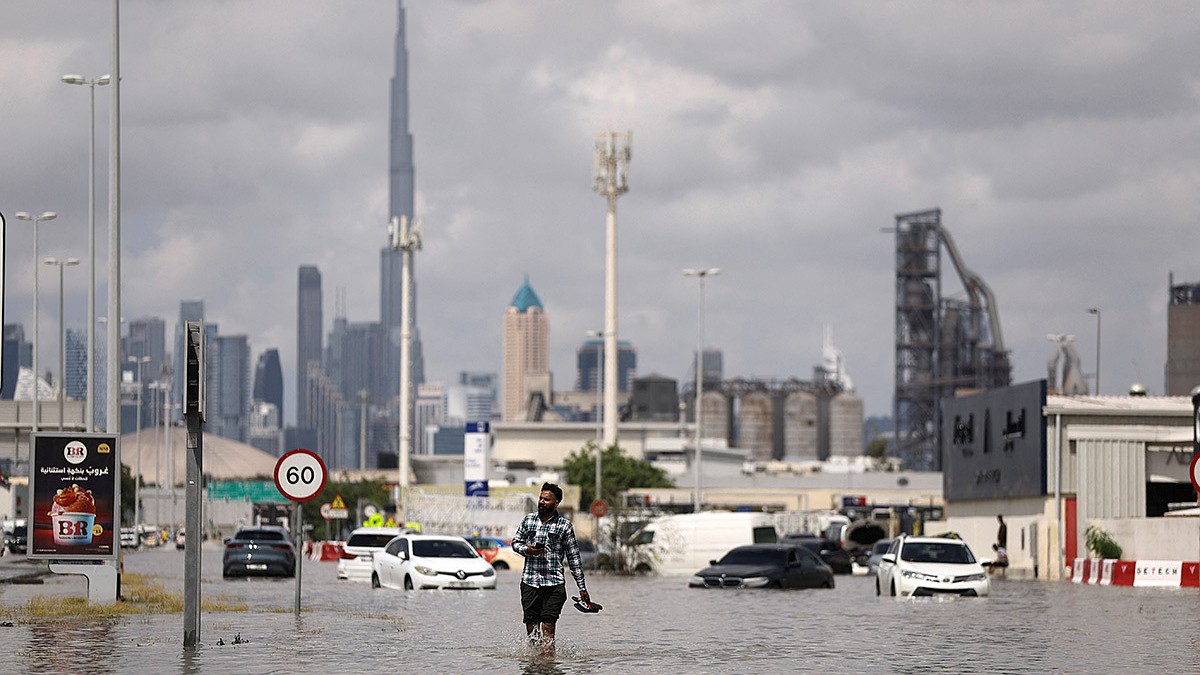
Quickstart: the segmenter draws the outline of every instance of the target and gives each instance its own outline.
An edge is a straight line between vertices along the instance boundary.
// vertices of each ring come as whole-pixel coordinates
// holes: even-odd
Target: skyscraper
[[[275,414],[277,418],[277,426],[281,426],[284,408],[283,403],[284,394],[282,372],[278,349],[270,348],[261,353],[257,361],[254,378],[252,397],[254,401],[275,405]]]
[[[549,331],[548,318],[539,298],[526,279],[505,311],[503,342],[503,421],[520,421],[526,419],[529,399],[532,394],[540,393],[548,405],[550,392],[549,351]]]
[[[65,391],[68,398],[76,400],[83,400],[87,393],[86,332],[70,329],[66,329],[66,345],[65,360],[66,372],[64,377]]]
[[[577,349],[577,364],[576,391],[595,391],[603,386],[601,372],[603,365],[601,358],[604,341],[599,339],[590,339],[584,341]],[[628,392],[632,381],[637,375],[637,357],[636,350],[629,341],[621,340],[618,344],[618,356],[617,361],[618,375],[618,392]]]
[[[403,4],[398,2],[398,26],[395,41],[394,75],[390,83],[391,104],[389,144],[389,218],[405,216],[411,221],[415,216],[414,198],[415,190],[413,154],[413,139],[409,129],[408,82],[408,55],[405,43],[406,16]],[[381,250],[380,322],[390,342],[386,367],[386,391],[389,398],[399,394],[400,380],[399,371],[400,363],[402,280],[402,251],[392,251],[389,241]],[[417,282],[414,277],[413,285],[411,356],[412,360],[411,372],[413,387],[424,382],[424,364],[422,347],[417,326],[416,297]]]
[[[227,336],[219,335],[207,345],[207,376],[206,429],[216,435],[243,442],[247,440],[251,407],[250,366],[250,348],[246,335]]]
[[[300,266],[298,276],[297,330],[297,355],[296,378],[297,395],[296,408],[296,427],[303,429],[310,429],[315,427],[310,415],[311,407],[308,400],[308,394],[311,390],[307,381],[310,363],[321,364],[322,354],[322,331],[323,323],[321,274],[316,266]]]
[[[125,358],[134,358],[151,357],[142,367],[145,382],[158,381],[162,376],[162,368],[166,361],[165,338],[165,321],[159,317],[143,317],[129,322],[127,334],[122,338],[122,353]]]
[[[1165,395],[1170,396],[1190,396],[1192,388],[1200,381],[1200,283],[1175,283],[1173,273],[1169,273],[1169,301],[1167,309],[1167,357],[1165,369]]]

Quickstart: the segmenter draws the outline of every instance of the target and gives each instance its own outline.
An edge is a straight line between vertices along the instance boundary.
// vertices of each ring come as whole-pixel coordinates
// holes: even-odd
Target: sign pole
[[[302,503],[317,497],[324,488],[327,480],[327,469],[322,459],[315,453],[306,449],[294,449],[281,456],[275,465],[274,474],[274,483],[281,494],[296,504],[292,525],[292,537],[296,549],[295,566],[295,613],[298,618],[301,611],[301,590],[303,545]]]
[[[303,556],[303,539],[302,506],[302,502],[296,502],[293,524],[293,537],[297,553],[295,559],[295,588],[294,609],[296,617],[299,618],[301,613],[302,562]]]
[[[200,644],[201,582],[201,546],[203,539],[202,499],[203,461],[203,424],[205,420],[205,372],[206,348],[203,322],[187,321],[186,325],[184,415],[186,425],[186,464],[185,525],[187,536],[185,540],[184,591],[184,649],[196,649]],[[172,480],[172,499],[175,490]]]

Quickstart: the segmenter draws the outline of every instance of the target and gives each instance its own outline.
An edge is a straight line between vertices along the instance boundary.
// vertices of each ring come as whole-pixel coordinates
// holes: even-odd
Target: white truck
[[[769,514],[748,512],[701,512],[656,517],[631,536],[629,542],[629,567],[635,571],[668,574],[694,574],[735,547],[744,545],[777,542],[778,536],[773,519]]]

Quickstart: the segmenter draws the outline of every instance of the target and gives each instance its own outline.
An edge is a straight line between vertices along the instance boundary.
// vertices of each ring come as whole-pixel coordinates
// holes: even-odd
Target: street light
[[[106,316],[96,317],[96,322],[104,326],[107,331],[108,319]],[[107,428],[108,413],[107,404],[103,413],[103,417],[105,421],[103,428]],[[118,326],[118,331],[122,330],[122,326],[128,322],[124,317],[121,317]],[[107,382],[107,374],[109,367],[106,357],[105,372],[104,370],[105,377],[101,378]],[[105,384],[104,388],[106,400],[107,399],[108,393],[107,385]],[[96,382],[89,382],[89,388]],[[120,380],[118,369],[117,380]],[[96,425],[96,428],[101,428],[100,425]],[[93,418],[92,422],[94,425],[95,421]],[[99,391],[100,387],[97,387],[97,391]],[[96,412],[93,410],[94,416]]]
[[[64,83],[75,85],[87,85],[89,89],[90,116],[89,137],[88,196],[89,227],[88,300],[86,363],[85,412],[86,430],[91,431],[94,427],[94,401],[93,390],[95,386],[95,266],[96,260],[95,249],[95,87],[109,84],[111,78],[108,74],[91,80],[76,74],[69,74],[62,77]]]
[[[1086,309],[1087,313],[1096,315],[1096,355],[1095,378],[1095,394],[1100,395],[1100,381],[1101,337],[1101,310],[1096,307]]]
[[[133,484],[133,525],[136,529],[142,525],[142,366],[153,360],[148,356],[130,356],[127,361],[137,366],[137,410],[135,414],[137,421],[137,457],[134,469],[137,473],[137,477]]]
[[[605,335],[604,331],[587,331],[586,336],[597,339],[598,343],[597,366],[599,370],[595,378],[595,387],[597,396],[596,403],[596,429],[595,490],[594,501],[600,500],[602,483],[601,476],[602,461],[601,456],[601,450],[602,390],[601,383],[603,379],[604,368],[605,346],[604,341]]]
[[[59,411],[59,431],[64,430],[65,372],[65,334],[64,311],[64,267],[78,265],[80,261],[76,258],[68,258],[64,260],[48,257],[43,260],[44,264],[59,267],[59,310],[59,368],[58,373],[59,381],[58,385]]]
[[[694,512],[700,512],[701,504],[701,472],[702,412],[703,378],[704,322],[704,283],[706,277],[720,274],[720,268],[688,268],[683,270],[684,276],[695,276],[699,279],[698,328],[698,336],[695,371],[696,380],[695,389],[695,443],[694,476],[695,487],[694,502]]]
[[[55,212],[47,211],[35,216],[27,212],[21,211],[15,214],[19,220],[32,221],[34,225],[34,275],[35,279],[34,294],[34,333],[32,363],[33,377],[33,414],[32,431],[38,431],[40,423],[40,418],[38,377],[39,310],[39,283],[38,264],[40,256],[38,235],[40,222],[52,220],[58,216]]]

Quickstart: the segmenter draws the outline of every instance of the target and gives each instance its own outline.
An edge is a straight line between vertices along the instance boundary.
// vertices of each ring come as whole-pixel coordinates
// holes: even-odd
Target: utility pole
[[[608,447],[617,443],[617,390],[618,374],[617,321],[616,220],[617,198],[628,191],[627,173],[631,154],[631,130],[621,134],[609,131],[598,134],[594,150],[594,190],[607,200],[606,225],[604,361],[604,446]]]
[[[398,459],[399,477],[397,488],[397,520],[402,518],[404,488],[408,485],[411,447],[411,401],[412,379],[411,367],[412,315],[412,253],[422,247],[423,226],[420,220],[410,221],[408,216],[393,217],[389,227],[389,233],[392,251],[402,250],[401,323],[399,429]]]

